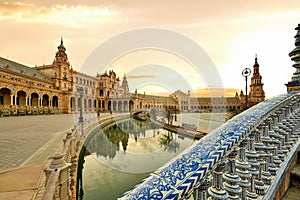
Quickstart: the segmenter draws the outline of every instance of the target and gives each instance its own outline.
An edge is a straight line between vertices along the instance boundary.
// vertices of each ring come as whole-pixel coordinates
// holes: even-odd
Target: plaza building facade
[[[48,65],[29,67],[19,63],[0,57],[0,112],[4,115],[52,114],[61,113],[78,113],[82,107],[83,112],[129,112],[133,110],[146,109],[158,109],[171,110],[177,112],[210,112],[233,111],[239,111],[245,109],[245,96],[242,91],[233,97],[214,97],[210,98],[196,97],[192,97],[189,91],[185,93],[179,90],[168,96],[158,96],[138,93],[136,89],[134,93],[129,93],[129,86],[126,73],[121,80],[112,69],[102,74],[93,76],[74,70],[69,62],[65,47],[61,38],[60,44],[57,48],[53,62]],[[263,86],[259,72],[259,66],[255,58],[254,73],[251,82],[249,98],[250,105],[253,105],[264,100]]]

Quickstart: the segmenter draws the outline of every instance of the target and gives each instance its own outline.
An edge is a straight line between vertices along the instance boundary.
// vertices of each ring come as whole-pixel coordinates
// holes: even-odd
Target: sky
[[[52,63],[62,36],[70,62],[74,69],[93,75],[97,72],[101,73],[108,69],[113,69],[121,78],[126,72],[131,92],[138,88],[139,92],[168,94],[179,89],[185,92],[192,90],[195,95],[207,93],[207,87],[216,88],[221,86],[226,88],[226,94],[230,96],[234,95],[236,91],[245,90],[245,80],[241,73],[245,67],[252,69],[256,54],[259,63],[266,96],[270,97],[287,92],[285,84],[290,80],[295,70],[288,55],[294,48],[295,27],[300,23],[300,0],[279,1],[273,0],[262,1],[258,0],[247,1],[235,0],[190,0],[182,1],[166,0],[162,1],[130,0],[79,1],[55,0],[50,1],[29,0],[25,1],[0,1],[0,27],[1,32],[0,43],[0,56],[30,66],[48,64]],[[157,39],[156,30],[154,35],[143,34],[143,37],[132,37],[128,40],[117,40],[135,31],[146,29],[163,30],[170,35],[170,40],[161,37]],[[137,44],[139,40],[152,41],[158,41],[153,48],[138,48]],[[93,54],[98,56],[99,60],[94,59],[92,64],[84,68]],[[199,52],[199,48],[193,49],[191,41],[198,45],[204,52]],[[110,46],[117,42],[121,42],[113,50]],[[124,47],[131,47],[126,51],[117,51]],[[159,47],[168,44],[169,50]],[[185,42],[179,43],[179,37],[183,37]],[[103,58],[113,58],[108,62],[104,62]],[[196,55],[202,61],[190,62],[197,60]],[[221,80],[217,84],[212,79]]]

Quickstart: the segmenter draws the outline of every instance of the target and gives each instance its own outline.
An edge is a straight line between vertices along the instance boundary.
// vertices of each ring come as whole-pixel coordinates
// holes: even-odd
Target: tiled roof
[[[28,76],[34,77],[41,80],[50,82],[54,82],[43,74],[39,71],[35,69],[10,60],[0,57],[0,68],[7,68],[5,67],[9,66],[9,70],[10,70],[14,72],[24,74]]]

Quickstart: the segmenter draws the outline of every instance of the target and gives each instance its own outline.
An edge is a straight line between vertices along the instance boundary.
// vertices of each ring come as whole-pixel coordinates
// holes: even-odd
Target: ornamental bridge
[[[118,200],[157,199],[258,199],[280,199],[289,186],[289,174],[297,159],[297,152],[300,142],[300,97],[300,92],[295,91],[290,93],[278,96],[256,105],[231,119],[221,126],[199,140],[192,146],[151,174],[139,184],[121,196]],[[92,118],[76,126],[69,132],[64,140],[61,153],[53,156],[50,166],[46,169],[46,185],[43,199],[76,199],[77,180],[77,172],[79,153],[85,139],[92,130],[100,124],[110,123],[129,116],[122,114],[114,116],[108,114],[100,116],[99,120]]]

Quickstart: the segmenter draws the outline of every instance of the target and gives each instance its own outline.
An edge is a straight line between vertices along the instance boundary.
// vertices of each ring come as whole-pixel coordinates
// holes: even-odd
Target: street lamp
[[[79,107],[80,105],[80,110],[79,123],[82,123],[83,122],[83,118],[82,111],[83,110],[82,107],[82,103],[83,89],[81,86],[79,90],[80,98],[80,103]]]
[[[242,74],[245,78],[246,85],[245,89],[246,93],[246,110],[248,107],[248,101],[247,86],[247,79],[249,75],[250,77],[251,71],[249,68],[245,68],[242,72]]]

